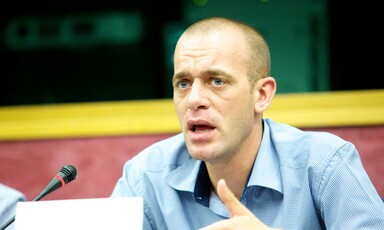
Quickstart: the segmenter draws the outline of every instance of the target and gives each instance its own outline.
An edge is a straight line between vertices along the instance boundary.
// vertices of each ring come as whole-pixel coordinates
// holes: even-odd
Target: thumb
[[[217,187],[217,192],[219,197],[223,202],[225,204],[231,215],[231,218],[236,216],[253,215],[237,198],[228,187],[224,179],[220,179],[218,182]]]

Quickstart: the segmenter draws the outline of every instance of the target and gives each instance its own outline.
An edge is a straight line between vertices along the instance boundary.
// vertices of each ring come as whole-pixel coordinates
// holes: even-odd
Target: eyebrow
[[[229,74],[226,72],[222,70],[216,69],[211,69],[213,70],[208,70],[203,72],[203,75],[214,76],[225,76],[223,77],[231,79],[234,77],[230,74]]]
[[[181,72],[180,72],[174,75],[172,78],[173,81],[177,79],[179,79],[184,78],[184,77],[189,75],[187,72],[183,71]]]
[[[198,75],[205,76],[224,76],[224,77],[229,79],[233,79],[233,76],[224,71],[217,69],[211,69],[204,71]],[[178,73],[173,76],[173,81],[177,79],[179,79],[192,75],[185,71],[183,71]]]

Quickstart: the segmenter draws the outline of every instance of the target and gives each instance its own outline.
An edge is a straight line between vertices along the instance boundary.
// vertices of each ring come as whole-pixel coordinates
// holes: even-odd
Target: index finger
[[[217,192],[220,199],[221,199],[228,209],[231,215],[231,217],[242,215],[253,215],[238,199],[232,192],[228,187],[224,179],[220,179],[218,182],[217,187]]]

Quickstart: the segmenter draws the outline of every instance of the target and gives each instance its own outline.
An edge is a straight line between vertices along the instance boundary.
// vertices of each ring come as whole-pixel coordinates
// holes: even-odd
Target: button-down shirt
[[[0,183],[0,227],[2,227],[6,223],[15,215],[17,203],[21,201],[25,201],[26,199],[25,195],[19,191],[13,188],[6,185]],[[8,230],[14,229],[14,223],[12,223],[5,229]]]
[[[303,131],[288,125],[276,123],[270,119],[263,119],[264,127],[262,142],[247,183],[240,201],[264,223],[271,227],[299,230],[334,229],[384,229],[384,204],[363,167],[359,154],[354,145],[330,133]],[[144,229],[197,229],[230,217],[226,207],[211,189],[210,182],[204,162],[192,158],[189,154],[182,134],[178,134],[148,147],[125,163],[122,176],[117,182],[111,196],[139,196],[144,198]]]

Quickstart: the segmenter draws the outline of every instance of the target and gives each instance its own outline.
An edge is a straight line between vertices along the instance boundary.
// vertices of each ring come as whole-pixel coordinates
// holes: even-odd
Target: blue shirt
[[[384,205],[363,167],[360,157],[354,145],[332,134],[324,132],[305,132],[288,125],[276,123],[269,119],[264,119],[264,129],[262,142],[247,185],[241,198],[241,202],[247,207],[263,222],[269,226],[295,230],[338,229],[384,229]],[[204,162],[191,158],[186,147],[182,134],[178,134],[150,146],[125,163],[122,176],[117,182],[111,196],[140,196],[144,198],[144,229],[176,229],[197,229],[230,217],[229,213],[225,206],[215,194],[210,192],[210,184]]]
[[[25,195],[19,191],[13,188],[6,185],[0,183],[0,227],[1,227],[12,218],[15,216],[16,208],[17,203],[20,201],[25,201],[26,199]],[[13,221],[6,229],[6,230],[10,230],[14,228],[14,223]]]

